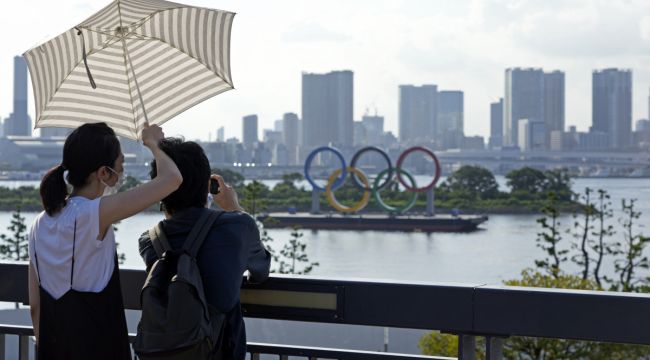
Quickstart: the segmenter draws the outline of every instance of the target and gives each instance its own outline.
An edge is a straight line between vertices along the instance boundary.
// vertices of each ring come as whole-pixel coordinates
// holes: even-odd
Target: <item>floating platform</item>
[[[258,216],[258,220],[264,221],[266,228],[290,228],[296,226],[306,229],[337,230],[362,230],[385,231],[416,232],[466,232],[476,230],[479,225],[488,220],[487,215],[462,215],[458,216],[444,215],[429,216],[419,215],[405,215],[389,216],[382,214],[345,215],[339,214],[321,214],[299,213],[294,214],[284,213],[272,213]],[[271,216],[271,221],[265,220]]]

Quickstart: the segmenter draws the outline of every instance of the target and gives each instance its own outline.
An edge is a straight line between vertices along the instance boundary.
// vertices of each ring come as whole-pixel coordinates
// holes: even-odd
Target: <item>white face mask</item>
[[[100,180],[105,186],[104,193],[103,191],[103,196],[108,196],[116,194],[122,186],[123,184],[123,180],[122,173],[119,173],[110,167],[106,166],[109,170],[116,174],[118,178],[114,185],[112,186],[108,185],[107,183],[102,180]]]

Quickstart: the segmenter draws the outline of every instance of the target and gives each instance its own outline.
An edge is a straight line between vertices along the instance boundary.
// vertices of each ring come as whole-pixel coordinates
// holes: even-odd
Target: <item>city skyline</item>
[[[503,69],[518,66],[563,70],[566,75],[566,126],[575,125],[584,132],[591,124],[591,70],[613,67],[630,68],[634,71],[633,120],[647,117],[650,70],[647,48],[650,36],[650,3],[633,0],[624,4],[580,2],[569,4],[560,1],[536,2],[531,1],[515,2],[462,1],[443,4],[429,2],[361,1],[352,3],[316,2],[305,4],[295,1],[278,1],[271,4],[256,1],[240,2],[226,0],[218,3],[218,7],[237,12],[233,30],[233,76],[237,90],[227,93],[183,114],[164,127],[170,135],[181,134],[188,138],[208,139],[209,132],[215,137],[216,129],[225,125],[225,138],[241,136],[237,120],[246,114],[257,113],[260,120],[260,129],[272,128],[272,122],[286,112],[300,113],[300,76],[303,71],[316,72],[349,69],[355,72],[354,119],[359,121],[367,107],[375,107],[386,120],[385,129],[397,135],[398,119],[398,85],[433,83],[464,91],[466,135],[489,135],[489,104],[503,96]],[[28,1],[12,4],[12,10],[0,14],[0,28],[6,35],[21,27],[21,37],[5,37],[0,56],[0,100],[0,117],[8,117],[12,102],[11,65],[13,57],[45,39],[68,29],[105,5],[107,1],[82,1],[62,0],[55,3],[44,1]],[[28,13],[34,6],[44,10],[28,18],[13,16],[14,13]],[[186,3],[200,6],[215,6],[214,2],[190,0]],[[266,63],[268,58],[276,59],[270,72]],[[66,12],[67,17],[53,17],[49,14]],[[33,117],[33,103],[30,98],[29,112]],[[258,28],[266,28],[261,37]],[[395,34],[394,28],[404,29]]]

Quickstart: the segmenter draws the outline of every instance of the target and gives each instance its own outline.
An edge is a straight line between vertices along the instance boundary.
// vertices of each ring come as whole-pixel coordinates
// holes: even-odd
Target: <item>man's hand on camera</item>
[[[218,206],[225,211],[244,211],[242,207],[239,205],[238,200],[237,194],[234,188],[224,182],[223,178],[219,175],[212,174],[211,178],[217,181],[219,185],[219,190],[218,194],[213,195],[214,203]]]

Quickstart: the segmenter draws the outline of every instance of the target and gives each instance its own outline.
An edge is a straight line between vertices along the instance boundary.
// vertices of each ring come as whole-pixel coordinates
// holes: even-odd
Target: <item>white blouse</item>
[[[93,200],[82,197],[71,197],[61,211],[52,217],[43,212],[37,216],[32,225],[29,237],[29,249],[30,259],[36,270],[40,284],[53,298],[58,299],[71,289],[84,292],[101,292],[107,285],[114,271],[116,246],[113,228],[110,226],[103,240],[98,240],[99,232],[99,208],[101,197]]]

